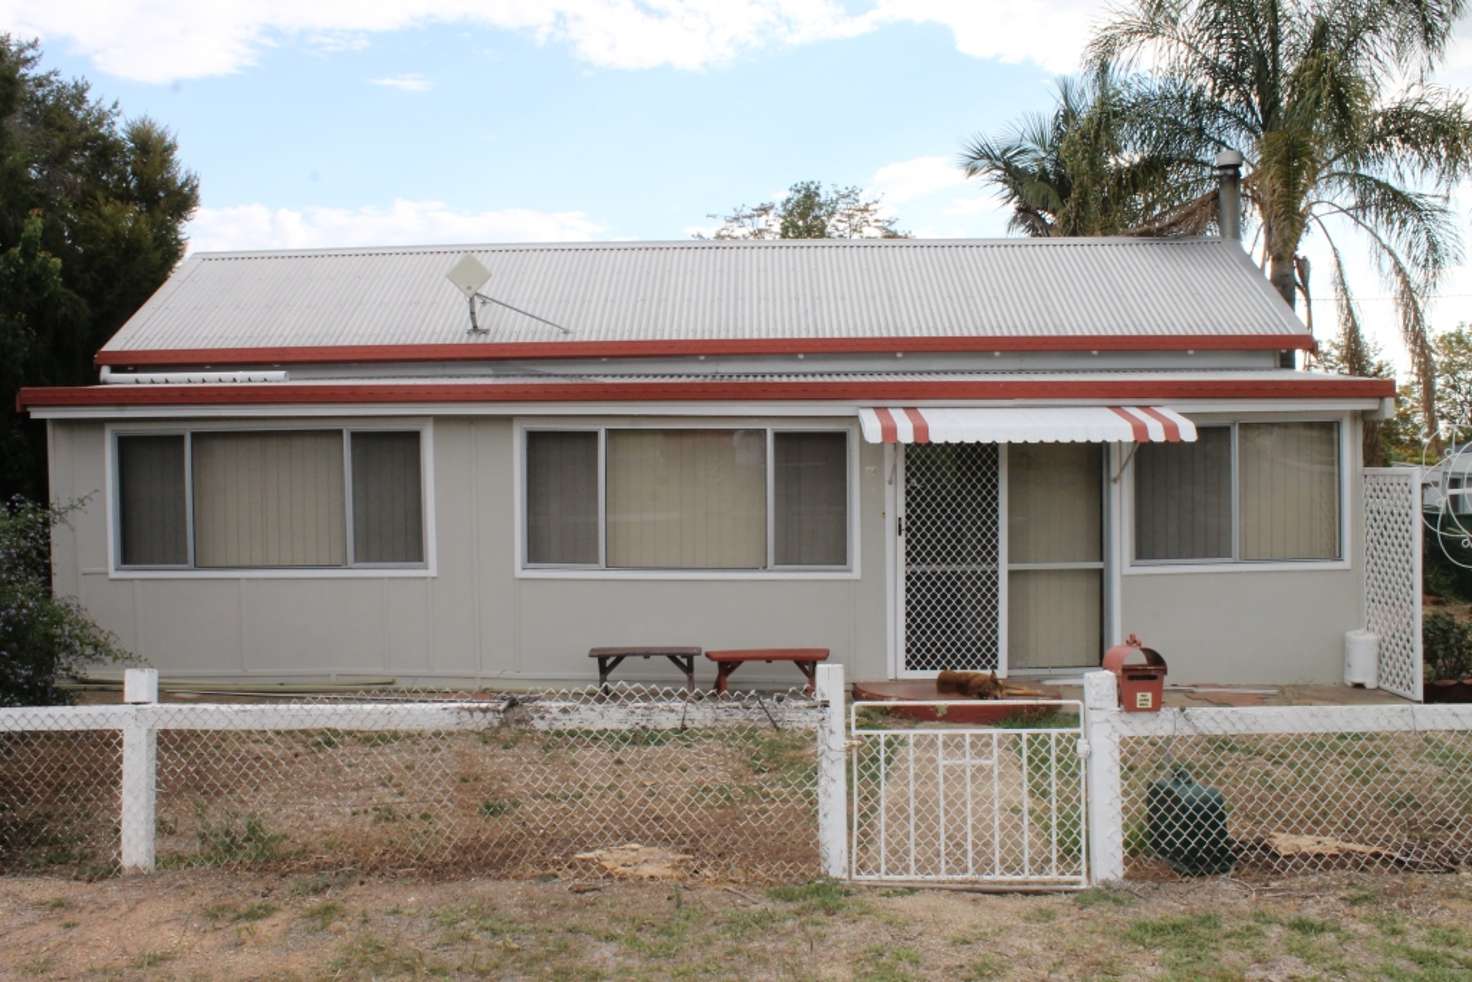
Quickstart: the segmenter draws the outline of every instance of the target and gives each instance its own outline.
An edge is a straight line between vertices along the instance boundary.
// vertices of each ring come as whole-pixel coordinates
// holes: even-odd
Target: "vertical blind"
[[[1140,560],[1165,560],[1231,558],[1232,554],[1231,427],[1198,427],[1197,443],[1141,444],[1135,454],[1135,555]]]
[[[1051,569],[1047,570],[1010,570],[1008,581],[1008,668],[1072,668],[1098,665],[1102,652],[1102,569]]]
[[[194,565],[201,568],[341,567],[348,564],[348,497],[351,493],[352,561],[363,564],[418,564],[425,560],[421,435],[417,430],[357,431],[329,430],[217,431],[162,435],[119,435],[116,441],[120,565],[127,567],[189,566],[189,505],[193,512]],[[344,440],[351,455],[351,488],[345,480]],[[192,450],[186,467],[186,445]]]
[[[350,434],[352,484],[354,563],[418,563],[423,561],[423,513],[419,434],[413,431],[355,432]]]
[[[774,435],[773,449],[774,489],[774,562],[778,565],[842,566],[847,562],[848,498],[847,485],[847,434],[842,432],[783,432]]]
[[[1325,560],[1340,556],[1340,483],[1339,424],[1335,422],[1287,422],[1240,423],[1233,426],[1199,427],[1197,444],[1152,444],[1140,446],[1135,459],[1135,557],[1141,560],[1187,560],[1238,559],[1252,561]]]
[[[1054,668],[1096,665],[1101,657],[1103,589],[1103,449],[1097,444],[1058,443],[1054,444],[1013,444],[1008,447],[1008,639],[1008,665],[1017,668]],[[1048,569],[1015,568],[1031,564],[1050,564]]]
[[[117,440],[121,559],[124,565],[149,566],[180,566],[188,564],[188,541],[184,435],[120,436]]]
[[[346,541],[342,433],[338,431],[282,431],[197,433],[193,437],[193,463],[196,565],[203,568],[311,566],[345,565]]]
[[[1241,557],[1251,560],[1333,559],[1338,553],[1338,425],[1329,421],[1263,424],[1239,424],[1240,505],[1242,533]]]
[[[527,433],[526,454],[526,559],[533,564],[596,565],[599,561],[598,436],[596,432],[531,431]]]
[[[765,431],[761,430],[610,430],[607,434],[607,565],[622,568],[719,569],[761,568],[766,564],[765,507]]]

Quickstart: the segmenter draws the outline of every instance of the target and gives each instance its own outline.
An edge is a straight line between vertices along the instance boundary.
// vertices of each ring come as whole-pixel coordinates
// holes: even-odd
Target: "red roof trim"
[[[18,409],[79,406],[137,406],[458,403],[555,402],[774,401],[860,400],[867,401],[1069,399],[1109,401],[1230,398],[1381,398],[1395,395],[1394,380],[1345,378],[1281,379],[1132,380],[848,381],[753,382],[743,381],[554,383],[390,383],[206,385],[118,385],[22,388],[17,396]]]
[[[1077,336],[999,336],[611,341],[501,342],[403,345],[367,345],[129,350],[102,350],[93,359],[98,366],[164,367],[356,363],[484,361],[522,359],[610,358],[845,353],[1036,351],[1231,350],[1313,350],[1315,340],[1307,333],[1263,335],[1118,335]]]

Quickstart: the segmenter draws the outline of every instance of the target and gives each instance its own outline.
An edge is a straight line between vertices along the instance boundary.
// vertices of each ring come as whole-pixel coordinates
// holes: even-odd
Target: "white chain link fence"
[[[1380,706],[1170,710],[1160,714],[1118,715],[1121,819],[1126,876],[1150,878],[1230,873],[1243,876],[1334,870],[1455,870],[1472,862],[1472,708],[1384,704]]]
[[[679,854],[683,873],[765,881],[818,876],[817,729],[823,717],[821,704],[799,691],[723,695],[615,684],[608,688],[484,696],[409,694],[264,704],[96,706],[0,712],[0,872],[43,871],[109,876],[150,846],[157,867],[298,870],[353,868],[366,871],[531,876],[543,874],[598,875],[602,867],[579,854],[636,843]],[[122,790],[125,757],[147,765],[152,755],[153,813],[126,814],[138,792]],[[123,846],[129,827],[153,830],[151,841]]]

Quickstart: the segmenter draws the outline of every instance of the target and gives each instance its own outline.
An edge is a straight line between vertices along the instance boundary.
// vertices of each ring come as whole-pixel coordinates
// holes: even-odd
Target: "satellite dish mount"
[[[480,307],[485,304],[495,304],[552,327],[565,334],[573,333],[567,328],[540,316],[484,294],[481,289],[490,279],[492,273],[472,254],[466,252],[447,274],[447,279],[466,297],[470,323],[469,333],[484,334],[489,332],[479,325],[478,314]]]

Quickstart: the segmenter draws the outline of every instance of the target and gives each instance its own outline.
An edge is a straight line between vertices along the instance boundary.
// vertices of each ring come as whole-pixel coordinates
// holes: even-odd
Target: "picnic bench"
[[[608,680],[610,675],[626,658],[637,657],[646,660],[653,657],[665,657],[685,674],[687,691],[694,691],[694,662],[703,650],[699,647],[679,646],[623,646],[619,647],[596,647],[589,650],[589,657],[598,660],[599,686],[604,692],[608,692]]]
[[[717,675],[715,689],[717,693],[726,692],[730,675],[744,663],[756,661],[770,663],[779,661],[792,663],[807,679],[805,690],[811,694],[815,688],[815,671],[818,663],[827,659],[829,655],[829,648],[767,648],[763,649],[737,649],[706,651],[705,656],[717,665]]]

